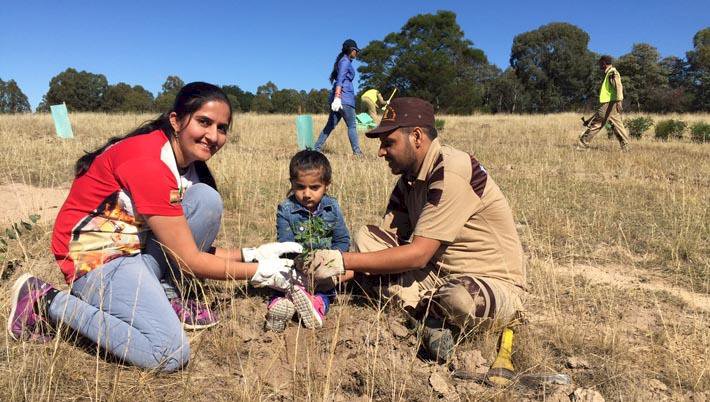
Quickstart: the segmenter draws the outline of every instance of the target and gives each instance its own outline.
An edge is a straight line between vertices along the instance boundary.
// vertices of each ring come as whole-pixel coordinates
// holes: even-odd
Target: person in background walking
[[[352,60],[354,60],[359,52],[356,42],[352,39],[348,39],[343,42],[341,51],[338,55],[329,78],[333,86],[329,101],[331,104],[331,110],[326,124],[319,136],[314,147],[316,150],[321,151],[327,139],[342,117],[344,118],[348,129],[348,135],[353,153],[357,156],[363,156],[362,152],[359,146],[359,141],[356,128],[355,111],[355,96],[353,82],[355,75],[355,71],[352,65]]]
[[[612,60],[611,56],[605,55],[598,60],[600,70],[604,72],[605,76],[600,89],[599,98],[600,105],[597,111],[587,123],[587,128],[580,137],[578,143],[578,149],[583,150],[589,148],[589,144],[594,137],[608,121],[612,124],[612,129],[621,146],[622,151],[627,152],[630,150],[628,133],[623,123],[621,116],[622,111],[623,91],[620,74],[612,65]]]

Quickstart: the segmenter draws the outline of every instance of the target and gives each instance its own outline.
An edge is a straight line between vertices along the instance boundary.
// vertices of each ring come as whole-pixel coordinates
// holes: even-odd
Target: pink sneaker
[[[177,297],[170,300],[171,306],[180,320],[185,330],[199,330],[209,328],[215,325],[220,321],[216,311],[211,310],[209,304],[192,299],[184,299]]]
[[[312,295],[301,286],[294,286],[290,293],[295,309],[304,325],[306,328],[313,329],[322,327],[325,314],[325,305],[321,297]]]
[[[267,312],[265,325],[265,329],[277,332],[283,332],[285,329],[287,324],[292,318],[295,312],[294,302],[284,297],[273,297],[267,307]]]
[[[27,273],[25,273],[17,279],[12,288],[11,310],[7,325],[8,332],[13,339],[18,340],[30,340],[38,342],[46,342],[52,339],[49,329],[51,327],[46,317],[40,311],[39,305],[42,299],[50,292],[56,290],[53,286]]]

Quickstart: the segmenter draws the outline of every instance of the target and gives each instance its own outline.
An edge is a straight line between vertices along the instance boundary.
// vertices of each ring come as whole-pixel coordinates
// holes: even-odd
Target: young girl
[[[278,206],[276,219],[277,227],[277,241],[282,242],[299,242],[307,249],[335,249],[344,252],[349,250],[350,236],[337,201],[326,193],[331,181],[332,171],[329,161],[322,153],[312,150],[304,150],[295,154],[290,161],[289,174],[291,189],[287,198]],[[305,326],[310,329],[321,327],[331,301],[334,296],[334,283],[319,283],[316,287],[317,291],[314,295],[301,285],[294,285],[285,293],[275,293],[268,305],[266,328],[275,331],[283,331],[296,311]]]
[[[230,102],[222,90],[211,84],[194,82],[184,86],[178,93],[171,110],[122,137],[112,138],[100,148],[81,157],[75,165],[75,178],[67,198],[56,219],[52,240],[52,250],[59,266],[71,288],[69,292],[58,290],[50,284],[27,273],[18,278],[13,287],[11,311],[7,326],[11,337],[18,340],[47,340],[51,330],[61,325],[66,326],[95,343],[118,360],[144,368],[171,372],[183,367],[189,360],[190,350],[188,339],[160,283],[169,275],[166,254],[188,276],[215,279],[251,279],[252,283],[284,289],[292,261],[277,257],[284,253],[301,251],[300,245],[273,243],[256,248],[234,249],[216,248],[212,245],[219,230],[223,205],[205,162],[224,146],[232,119]],[[187,188],[183,180],[186,175],[198,181]]]

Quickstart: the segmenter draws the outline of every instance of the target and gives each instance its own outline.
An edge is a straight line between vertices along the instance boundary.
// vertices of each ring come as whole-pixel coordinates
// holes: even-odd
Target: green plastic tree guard
[[[70,121],[68,117],[68,112],[65,103],[58,105],[50,105],[51,113],[55,126],[55,130],[58,137],[67,139],[68,138],[73,138],[73,133]]]
[[[313,120],[311,115],[299,115],[296,117],[297,139],[297,143],[300,150],[308,148],[313,148],[314,144],[313,133]]]

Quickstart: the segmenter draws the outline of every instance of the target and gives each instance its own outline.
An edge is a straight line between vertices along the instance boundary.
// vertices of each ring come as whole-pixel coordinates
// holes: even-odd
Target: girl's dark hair
[[[332,169],[327,157],[320,152],[310,149],[306,149],[296,153],[290,160],[289,169],[289,177],[291,181],[298,179],[299,173],[314,170],[319,170],[321,174],[321,180],[326,184],[330,184],[332,176]]]
[[[203,82],[192,82],[182,87],[177,94],[172,108],[155,119],[144,123],[132,131],[122,136],[112,137],[101,147],[80,157],[75,164],[75,179],[86,173],[96,157],[112,145],[124,139],[149,133],[160,129],[169,140],[175,133],[170,123],[169,117],[172,112],[176,113],[178,121],[182,121],[185,117],[189,118],[206,103],[212,101],[224,102],[229,108],[230,112],[229,119],[229,128],[232,122],[231,104],[225,93],[217,86]],[[216,189],[216,183],[205,162],[195,160],[194,165],[200,181]]]
[[[335,60],[332,71],[329,78],[331,84],[336,81],[338,74],[338,64],[341,58],[345,56],[346,58],[347,56],[347,50],[344,49],[344,50],[339,53]]]

